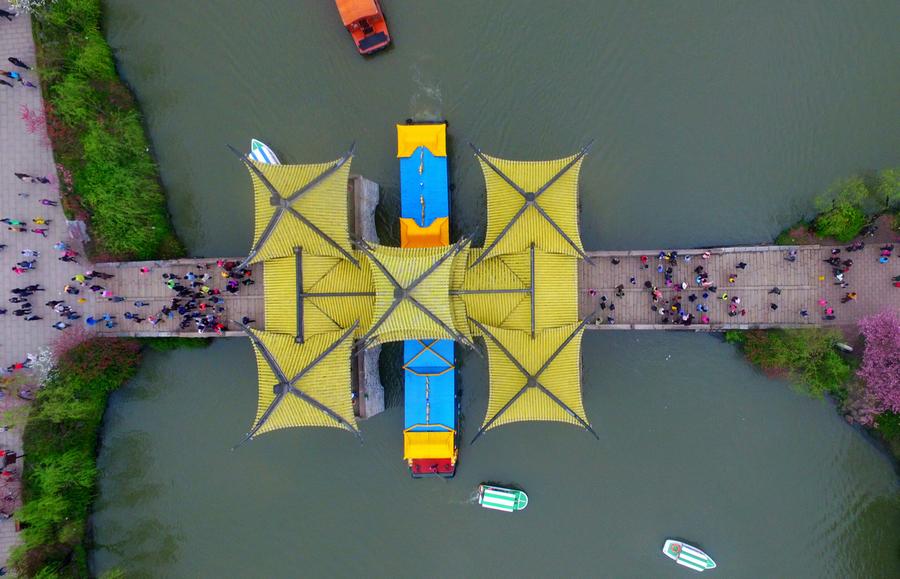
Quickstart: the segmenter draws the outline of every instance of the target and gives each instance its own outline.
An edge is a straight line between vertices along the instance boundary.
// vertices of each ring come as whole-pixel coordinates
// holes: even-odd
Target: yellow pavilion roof
[[[247,439],[278,429],[301,426],[338,427],[359,435],[351,402],[350,359],[354,326],[347,330],[321,333],[310,337],[300,345],[292,336],[244,328],[250,338],[256,354],[259,380],[259,394],[256,418]]]
[[[410,248],[399,248],[383,246],[369,246],[362,251],[369,259],[376,294],[371,325],[364,339],[364,347],[376,343],[414,339],[454,339],[469,343],[468,339],[454,328],[450,302],[450,280],[454,262],[467,241],[462,241],[448,247]]]
[[[489,399],[485,420],[475,439],[488,429],[518,421],[556,421],[579,425],[594,433],[587,420],[583,405],[580,368],[581,340],[585,324],[582,322],[538,331],[533,339],[528,332],[479,325],[487,345],[490,378]]]
[[[259,163],[240,154],[250,173],[254,191],[255,226],[252,250],[243,265],[293,255],[297,248],[302,248],[305,253],[335,257],[344,257],[355,264],[348,232],[348,182],[352,152],[339,159],[327,163],[292,165]]]
[[[485,178],[487,197],[487,224],[484,251],[480,259],[527,250],[531,244],[548,253],[557,253],[586,258],[580,237],[578,222],[578,187],[581,164],[588,147],[575,155],[551,161],[512,161],[489,156],[475,148]]]
[[[356,267],[346,259],[308,254],[298,251],[293,257],[272,259],[266,262],[264,270],[264,295],[266,327],[268,331],[287,334],[298,337],[302,340],[307,336],[348,328],[358,322],[356,337],[363,334],[370,328],[374,302],[375,290],[368,259],[364,254],[353,252],[360,265]]]
[[[525,331],[529,333],[578,322],[578,300],[577,259],[567,255],[548,253],[536,248],[515,253],[500,255],[479,261],[482,249],[472,249],[455,265],[452,280],[454,320],[458,328],[477,336],[478,328],[468,320],[473,319],[488,326]]]

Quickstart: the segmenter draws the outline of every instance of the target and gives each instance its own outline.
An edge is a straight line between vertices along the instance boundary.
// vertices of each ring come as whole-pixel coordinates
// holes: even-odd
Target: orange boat
[[[350,33],[356,43],[358,50],[361,54],[371,54],[386,47],[391,42],[385,19],[378,0],[336,0],[336,4],[341,16],[344,25]]]

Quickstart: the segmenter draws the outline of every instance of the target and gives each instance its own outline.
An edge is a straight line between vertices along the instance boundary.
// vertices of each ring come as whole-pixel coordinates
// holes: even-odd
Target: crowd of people
[[[645,295],[652,313],[651,323],[664,325],[668,324],[690,326],[695,323],[712,324],[711,311],[735,319],[732,323],[743,323],[748,314],[748,305],[731,289],[739,287],[738,278],[753,268],[753,264],[738,260],[728,268],[732,270],[726,274],[719,273],[719,279],[715,279],[709,270],[710,259],[727,259],[729,254],[714,256],[708,251],[681,255],[678,251],[659,251],[653,268],[651,255],[641,255],[639,269],[646,272],[646,278],[638,288]],[[832,283],[845,291],[837,306],[822,296],[818,301],[822,321],[837,321],[837,307],[854,303],[859,297],[859,293],[851,288],[850,273],[854,261],[848,254],[862,250],[866,245],[862,240],[844,248],[833,248],[829,257],[823,261],[831,268]],[[626,284],[622,283],[614,287],[614,295],[608,296],[594,288],[587,288],[588,294],[595,304],[595,325],[616,324],[616,298],[621,299],[625,297]],[[765,307],[774,312],[781,307],[782,288],[774,286],[766,292],[766,305],[755,304],[755,307]],[[894,248],[893,243],[879,247],[878,263],[884,265],[890,264]],[[786,263],[795,265],[798,257],[798,249],[787,249],[782,257]],[[810,316],[810,309],[805,305],[796,311],[799,323]],[[638,276],[629,276],[628,285],[639,286]],[[891,278],[893,286],[900,289],[900,275]],[[610,257],[612,266],[618,266],[622,260],[618,257]],[[820,275],[819,282],[827,282],[826,275]],[[726,320],[716,319],[720,324]]]

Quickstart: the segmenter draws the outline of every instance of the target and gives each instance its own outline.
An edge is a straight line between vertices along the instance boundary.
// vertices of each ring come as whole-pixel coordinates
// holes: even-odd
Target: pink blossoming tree
[[[886,412],[900,413],[900,313],[889,310],[862,319],[859,323],[860,330],[865,339],[865,349],[862,362],[857,374],[864,381],[864,391],[860,401],[859,418],[862,423],[871,425],[877,415]]]

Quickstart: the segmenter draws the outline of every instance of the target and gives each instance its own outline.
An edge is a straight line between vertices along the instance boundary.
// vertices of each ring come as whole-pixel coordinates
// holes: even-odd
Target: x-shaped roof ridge
[[[469,318],[487,338],[491,340],[510,362],[516,367],[526,380],[526,382],[515,395],[508,400],[478,431],[470,444],[475,442],[481,435],[529,389],[535,388],[542,392],[558,405],[594,436],[599,439],[599,437],[588,422],[542,384],[539,379],[541,375],[564,350],[568,345],[581,331],[591,318],[589,317],[582,320],[578,325],[547,359],[543,363],[541,367],[534,373],[529,372],[522,364],[502,343],[499,339],[482,324],[475,319]]]
[[[294,376],[289,378],[277,362],[274,356],[259,337],[254,334],[249,327],[240,322],[232,321],[243,330],[260,353],[275,376],[277,380],[274,390],[275,397],[253,428],[236,447],[253,438],[272,415],[289,393],[293,395],[328,415],[343,427],[361,438],[360,432],[336,412],[310,395],[297,388],[297,384],[302,378],[350,337],[359,325],[357,321],[321,353]]]
[[[359,268],[359,262],[355,257],[294,207],[293,203],[320,184],[339,169],[351,159],[355,151],[355,142],[348,151],[330,167],[286,197],[281,194],[248,156],[240,152],[230,145],[228,147],[262,183],[270,194],[270,204],[275,207],[272,217],[249,254],[237,268],[243,268],[255,257],[274,232],[277,225],[286,213],[291,215],[300,221],[324,241],[337,250],[352,263]]]
[[[483,251],[468,267],[472,268],[486,258],[511,229],[521,216],[531,207],[575,250],[582,259],[590,261],[589,257],[578,245],[553,219],[539,203],[539,197],[544,193],[560,178],[580,161],[587,153],[593,145],[593,140],[587,144],[563,167],[540,187],[534,191],[527,191],[506,174],[494,163],[484,155],[481,149],[469,142],[470,147],[474,150],[476,156],[524,199],[523,204],[501,231]]]
[[[394,289],[393,301],[382,316],[371,326],[369,330],[361,339],[363,349],[368,348],[375,339],[377,330],[381,327],[399,305],[405,301],[413,305],[456,340],[469,347],[474,347],[473,343],[462,334],[451,327],[418,300],[412,292],[418,286],[445,262],[460,253],[470,242],[470,238],[464,236],[451,246],[444,254],[411,282],[404,286],[376,256],[367,243],[363,240],[358,241],[357,248],[364,253],[386,278]]]

